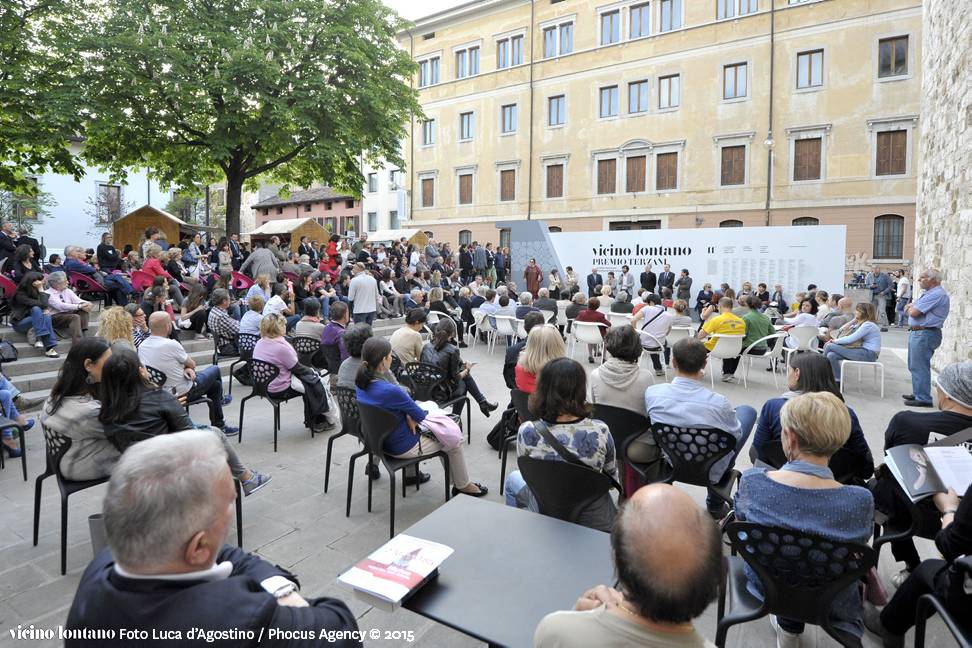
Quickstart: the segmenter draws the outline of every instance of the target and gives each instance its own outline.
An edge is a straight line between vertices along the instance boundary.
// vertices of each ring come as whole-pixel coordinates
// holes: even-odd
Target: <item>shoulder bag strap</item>
[[[598,471],[581,461],[577,456],[572,453],[552,434],[544,421],[538,419],[532,422],[537,431],[565,462],[582,467],[588,470],[598,472],[608,478],[619,493],[624,493],[623,487],[609,474],[603,471]]]
[[[666,309],[663,308],[657,312],[652,318],[644,322],[642,326],[642,330],[649,324],[666,312]]]

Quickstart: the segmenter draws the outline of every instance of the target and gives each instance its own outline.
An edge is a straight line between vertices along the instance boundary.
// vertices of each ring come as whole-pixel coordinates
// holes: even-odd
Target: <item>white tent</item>
[[[379,230],[368,234],[368,240],[373,243],[390,243],[399,241],[401,238],[405,238],[408,242],[418,246],[425,246],[428,242],[428,237],[422,230],[416,228],[412,229],[399,229]]]

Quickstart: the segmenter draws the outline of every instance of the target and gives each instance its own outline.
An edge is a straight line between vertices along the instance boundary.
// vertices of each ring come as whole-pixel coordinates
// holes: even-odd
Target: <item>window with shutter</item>
[[[500,199],[502,201],[511,201],[515,200],[515,170],[509,169],[511,170],[502,170],[500,173],[501,188]]]
[[[821,138],[808,138],[794,141],[794,160],[793,181],[819,180],[821,176]]]
[[[597,179],[597,194],[611,194],[616,192],[616,159],[598,160],[597,169],[598,174]]]
[[[426,178],[421,180],[422,206],[425,207],[432,207],[434,202],[434,178]]]
[[[873,259],[900,259],[903,255],[904,225],[904,219],[901,215],[885,214],[874,219],[873,247]]]
[[[554,164],[546,166],[546,198],[558,198],[563,197],[563,172],[564,168],[562,164]]]
[[[626,192],[641,192],[645,190],[646,180],[646,156],[635,156],[626,158]]]
[[[656,190],[660,191],[665,190],[673,190],[677,189],[677,164],[678,152],[671,152],[656,155]]]
[[[894,131],[885,131],[877,134],[876,157],[875,171],[877,175],[896,175],[905,174],[907,170],[907,133],[904,129]]]
[[[472,174],[463,174],[459,176],[459,204],[463,205],[472,204],[472,181],[473,177]]]
[[[722,148],[722,156],[721,185],[725,186],[730,185],[742,185],[745,181],[745,146],[727,146]]]

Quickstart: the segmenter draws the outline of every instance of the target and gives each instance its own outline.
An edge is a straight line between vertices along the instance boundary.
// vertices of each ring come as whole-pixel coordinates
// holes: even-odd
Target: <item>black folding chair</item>
[[[711,469],[719,460],[736,451],[736,438],[729,433],[715,428],[693,427],[682,427],[660,423],[653,423],[651,427],[653,439],[671,464],[668,474],[655,481],[670,484],[680,482],[709,488],[731,506],[732,502],[731,492],[733,485],[741,475],[736,469],[727,470],[718,482],[712,483],[709,476]]]
[[[320,367],[321,356],[319,355],[321,348],[320,338],[305,336],[296,336],[288,338],[298,355],[299,362],[303,365],[317,369],[324,369],[324,376],[328,373],[327,367]],[[315,363],[315,356],[317,360]]]
[[[221,343],[225,345],[234,342],[232,339],[228,339],[222,338],[218,335],[214,333],[213,338],[214,349],[212,361],[212,365],[217,365],[220,359],[227,358],[239,358],[239,348],[236,353],[220,353],[220,347]]]
[[[651,424],[647,417],[628,409],[600,404],[594,404],[592,418],[599,420],[607,424],[613,438],[617,458],[625,464],[630,466],[644,479],[647,466],[639,466],[627,458],[627,450],[632,441],[650,430]],[[625,497],[630,497],[632,493],[624,493]]]
[[[413,398],[418,401],[424,401],[431,400],[444,409],[460,403],[465,410],[467,421],[466,429],[467,433],[467,444],[471,442],[471,418],[470,399],[467,393],[453,398],[452,392],[447,383],[447,377],[444,371],[439,366],[421,362],[412,362],[405,365],[404,372],[408,379],[411,386]]]
[[[274,452],[277,451],[278,432],[281,425],[280,414],[280,405],[301,395],[297,394],[292,395],[287,398],[280,398],[269,394],[269,385],[279,374],[279,368],[273,364],[253,358],[250,358],[249,363],[253,385],[251,394],[240,400],[239,436],[238,441],[242,441],[245,402],[254,397],[264,398],[269,401],[273,409],[273,436]],[[311,428],[311,436],[314,437],[314,432]]]
[[[155,384],[158,388],[163,388],[167,381],[167,377],[165,373],[153,367],[145,365],[145,367],[150,377],[151,382]],[[188,412],[191,405],[202,404],[210,404],[211,400],[206,396],[204,395],[191,400],[187,398],[185,406],[186,411]]]
[[[843,646],[859,648],[862,644],[859,637],[834,627],[830,620],[833,603],[836,596],[858,582],[877,561],[877,552],[867,545],[835,541],[795,530],[734,521],[726,526],[725,533],[736,555],[728,557],[727,584],[722,588],[718,608],[718,622],[715,644],[721,648],[725,645],[728,630],[731,626],[753,620],[769,614],[819,626]],[[763,594],[762,602],[747,590],[746,564],[757,574]],[[726,590],[730,595],[730,610],[726,612]]]
[[[228,382],[228,394],[232,394],[232,388],[234,372],[239,365],[248,369],[249,362],[252,358],[253,352],[256,344],[259,340],[260,336],[255,334],[239,333],[237,340],[237,347],[239,351],[239,358],[230,364]]]
[[[15,421],[1,416],[0,416],[0,431],[14,430],[17,436],[21,453],[21,461],[24,481],[27,481],[27,472],[26,455],[27,453],[23,428]],[[5,468],[4,452],[0,449],[0,469]]]
[[[958,648],[972,648],[972,625],[967,614],[963,614],[961,619],[957,619],[955,615],[946,607],[945,602],[933,593],[923,594],[919,599],[916,611],[915,648],[924,648],[927,619],[936,612],[941,616],[946,627],[956,641]],[[949,568],[951,572],[948,577],[962,579],[967,582],[972,578],[972,556],[965,556],[955,560]]]
[[[596,470],[559,460],[543,460],[521,455],[517,460],[519,469],[538,505],[539,513],[569,522],[576,523],[587,508],[595,502],[603,497],[614,487],[612,479],[607,475]]]
[[[445,473],[445,500],[449,501],[451,477],[448,455],[442,450],[410,458],[396,458],[385,454],[383,444],[399,424],[397,417],[392,413],[380,408],[363,404],[358,402],[361,430],[368,452],[378,457],[388,472],[390,481],[390,537],[394,537],[396,475],[397,471],[413,465],[417,467],[420,462],[438,457],[442,461]],[[368,479],[368,511],[371,512],[372,492],[372,480]],[[350,479],[349,481],[349,498],[350,496]],[[403,478],[403,492],[405,487]]]
[[[60,470],[60,462],[68,451],[73,443],[71,438],[48,429],[42,425],[46,447],[46,471],[37,477],[35,482],[33,530],[33,545],[37,547],[39,534],[40,508],[43,481],[50,476],[55,476],[60,493],[61,509],[60,566],[62,575],[66,574],[67,528],[68,524],[68,498],[73,494],[91,487],[99,485],[108,481],[108,476],[90,480],[75,481],[64,478]]]
[[[508,433],[502,440],[500,444],[501,467],[500,488],[500,494],[503,495],[505,487],[506,469],[510,445],[516,443],[518,433],[519,425],[527,421],[536,420],[538,417],[533,414],[529,409],[529,394],[518,389],[511,389],[511,398],[519,420],[519,423],[514,430]]]

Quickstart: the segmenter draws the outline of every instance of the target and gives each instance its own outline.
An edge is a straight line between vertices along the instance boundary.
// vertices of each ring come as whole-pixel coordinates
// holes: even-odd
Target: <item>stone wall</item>
[[[972,360],[972,339],[969,335],[968,323],[972,320],[972,182],[972,47],[972,22],[968,15],[968,0],[926,0],[924,5],[922,63],[922,100],[920,124],[920,153],[916,232],[916,273],[928,266],[938,267],[944,274],[944,286],[951,296],[951,313],[946,323],[942,347],[935,355],[933,364],[937,370],[950,362]]]

